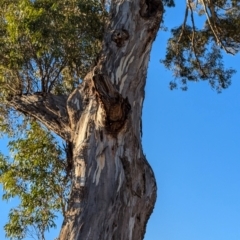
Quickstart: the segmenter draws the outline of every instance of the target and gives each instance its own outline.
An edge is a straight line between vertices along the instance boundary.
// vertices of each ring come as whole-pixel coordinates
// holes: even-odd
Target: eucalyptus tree
[[[4,188],[4,200],[17,196],[20,200],[19,207],[11,211],[5,229],[8,237],[22,239],[35,230],[39,239],[44,239],[44,232],[54,225],[55,211],[61,211],[65,219],[58,239],[62,240],[81,239],[143,239],[147,222],[153,209],[156,198],[156,184],[154,174],[143,153],[141,142],[141,118],[148,63],[152,44],[159,30],[167,7],[174,7],[174,0],[113,0],[108,2],[95,0],[2,0],[0,4],[0,30],[1,34],[0,49],[0,109],[1,113],[0,124],[1,132],[13,139],[9,144],[12,155],[8,157],[1,155],[0,162],[1,182]],[[188,81],[207,80],[212,88],[219,92],[229,86],[231,77],[235,70],[224,68],[222,53],[236,54],[239,50],[240,42],[238,31],[240,23],[240,3],[236,0],[187,0],[183,22],[171,31],[165,58],[161,62],[173,72],[173,80],[170,84],[171,89],[178,87],[186,91]],[[198,17],[205,22],[203,28],[198,28]],[[63,145],[59,146],[59,138],[63,140]]]

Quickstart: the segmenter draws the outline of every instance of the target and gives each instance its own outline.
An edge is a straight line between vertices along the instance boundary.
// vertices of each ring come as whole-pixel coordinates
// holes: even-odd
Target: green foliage
[[[187,90],[187,81],[191,81],[208,80],[211,87],[219,92],[223,89],[227,88],[231,82],[231,77],[235,70],[231,69],[224,70],[224,66],[221,52],[219,48],[208,34],[206,31],[196,31],[193,40],[193,30],[190,26],[186,26],[183,33],[181,39],[180,36],[182,28],[172,29],[172,37],[168,41],[167,51],[165,59],[161,62],[169,69],[172,70],[175,79],[181,80],[181,90]],[[177,87],[176,81],[172,81],[170,84],[170,89],[173,89]]]
[[[70,185],[69,178],[71,174],[69,164],[70,159],[65,158],[68,150],[68,144],[65,149],[59,148],[59,143],[47,129],[35,122],[27,116],[23,116],[7,106],[6,101],[14,95],[28,95],[37,92],[60,94],[69,94],[82,80],[95,60],[101,49],[101,44],[103,36],[103,29],[107,14],[99,0],[0,0],[0,7],[0,131],[0,137],[7,136],[13,140],[8,143],[12,156],[8,157],[1,155],[0,160],[0,182],[3,186],[4,192],[3,199],[17,198],[20,202],[18,207],[11,210],[9,217],[9,221],[5,226],[6,235],[13,239],[22,239],[34,231],[39,239],[44,239],[44,232],[55,225],[54,220],[58,211],[64,213]]]
[[[101,42],[103,35],[103,27],[106,14],[99,1],[93,0],[37,0],[33,1],[29,0],[13,0],[9,1],[0,1],[0,83],[2,87],[1,94],[12,92],[20,94],[24,93],[28,94],[36,91],[62,93],[70,92],[82,79],[95,59],[101,48]]]
[[[9,217],[9,221],[5,226],[6,235],[12,239],[22,239],[31,233],[33,227],[36,231],[37,235],[42,236],[38,239],[43,239],[44,232],[50,228],[55,226],[54,220],[56,217],[56,212],[60,211],[64,214],[70,186],[69,172],[67,170],[67,163],[63,149],[60,148],[56,140],[50,133],[45,131],[37,122],[31,122],[23,137],[9,142],[9,148],[12,156],[11,158],[0,155],[0,182],[3,186],[4,192],[3,199],[8,200],[12,198],[17,197],[20,203],[18,207],[11,210]]]
[[[220,92],[231,84],[231,77],[236,71],[232,69],[224,69],[223,56],[223,50],[227,53],[234,54],[238,53],[240,49],[240,38],[238,32],[240,25],[240,3],[237,1],[229,1],[225,0],[217,1],[191,1],[189,0],[187,5],[183,24],[176,28],[171,30],[172,36],[169,38],[166,53],[165,59],[161,61],[167,69],[170,69],[173,73],[174,80],[170,82],[170,89],[177,88],[179,81],[182,90],[187,90],[187,81],[194,81],[207,80],[212,88]],[[195,12],[201,17],[206,17],[204,28],[199,30],[196,25],[196,17]]]

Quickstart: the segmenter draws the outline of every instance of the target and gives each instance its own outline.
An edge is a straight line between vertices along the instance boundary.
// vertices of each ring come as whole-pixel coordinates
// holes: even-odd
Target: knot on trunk
[[[106,130],[110,133],[114,134],[119,132],[124,125],[127,118],[127,116],[131,108],[127,98],[124,98],[119,95],[119,97],[118,97],[109,104],[105,104],[106,118]]]
[[[140,4],[140,16],[143,18],[147,18],[156,17],[157,13],[163,11],[162,1],[160,0],[142,0]]]
[[[104,122],[105,128],[108,132],[112,134],[116,134],[121,130],[124,125],[131,107],[127,98],[123,98],[121,94],[117,92],[115,88],[113,86],[108,78],[103,76],[102,74],[98,74],[93,76],[93,81],[99,98],[106,115],[105,116],[105,120]]]
[[[117,47],[121,47],[123,46],[125,41],[129,39],[129,34],[127,30],[123,29],[118,29],[116,30],[112,33],[111,40],[115,42],[117,46]]]

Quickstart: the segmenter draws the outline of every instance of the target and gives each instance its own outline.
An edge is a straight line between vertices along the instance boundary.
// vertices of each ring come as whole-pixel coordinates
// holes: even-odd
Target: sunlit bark
[[[162,18],[163,10],[162,2],[158,0],[116,0],[111,3],[109,24],[105,31],[102,53],[97,64],[85,78],[82,84],[72,92],[67,101],[63,97],[61,103],[52,96],[54,106],[40,105],[38,96],[14,98],[10,101],[11,105],[24,113],[34,116],[51,130],[55,132],[71,143],[72,151],[72,190],[59,239],[64,240],[93,240],[97,239],[136,240],[143,239],[147,222],[155,204],[156,196],[156,184],[153,172],[143,153],[141,142],[141,119],[145,84],[151,47],[157,33]],[[42,109],[43,115],[35,113],[36,108]],[[28,106],[27,100],[32,102]]]

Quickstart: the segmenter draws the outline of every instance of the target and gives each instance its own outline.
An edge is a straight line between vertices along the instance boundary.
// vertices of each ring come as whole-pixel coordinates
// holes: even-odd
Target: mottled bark
[[[117,0],[112,2],[110,13],[110,22],[105,34],[103,50],[98,64],[85,78],[83,84],[71,94],[68,100],[68,110],[72,131],[73,155],[73,184],[67,214],[63,224],[60,236],[61,240],[99,239],[134,240],[139,240],[143,238],[147,221],[153,209],[156,198],[156,185],[154,175],[151,168],[147,162],[143,153],[141,143],[141,118],[145,84],[150,51],[161,21],[163,10],[161,1],[155,0],[141,1],[143,0],[125,1]]]
[[[163,8],[161,0],[112,0],[110,11],[109,24],[105,31],[102,53],[97,64],[85,78],[82,84],[68,97],[66,105],[58,103],[57,98],[52,96],[54,103],[49,109],[46,104],[39,103],[39,98],[35,96],[26,98],[22,97],[12,99],[10,102],[12,106],[23,112],[33,116],[71,143],[73,164],[72,175],[72,189],[65,218],[59,238],[61,240],[114,240],[138,240],[143,239],[147,221],[153,209],[156,198],[156,184],[153,172],[142,151],[141,138],[141,118],[145,84],[151,47],[157,33],[162,18]]]

